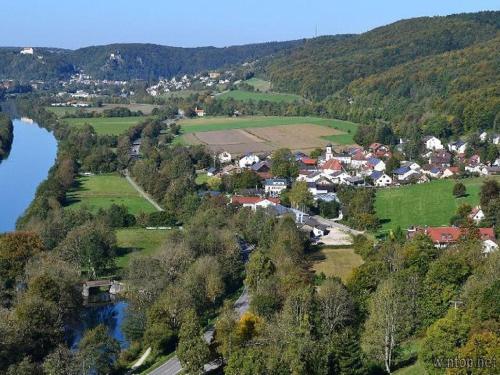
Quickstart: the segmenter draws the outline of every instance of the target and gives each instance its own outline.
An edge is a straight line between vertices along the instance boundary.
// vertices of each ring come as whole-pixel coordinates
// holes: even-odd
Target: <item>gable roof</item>
[[[397,175],[403,175],[409,172],[411,169],[411,168],[407,166],[405,167],[401,167],[394,170],[393,173]]]
[[[272,197],[267,198],[263,198],[256,196],[233,196],[231,199],[231,203],[234,204],[242,204],[240,205],[247,204],[257,204],[261,202],[266,200],[271,202],[275,204],[279,204],[280,202],[281,201],[277,198],[270,198]]]
[[[424,234],[430,237],[434,243],[453,243],[457,242],[460,238],[462,234],[462,229],[458,227],[428,227],[423,230]],[[488,240],[486,239],[494,240],[495,236],[493,228],[479,228],[479,232],[481,240]]]
[[[337,171],[342,170],[342,165],[340,161],[335,159],[330,159],[321,166],[321,169],[326,170],[333,170]]]
[[[374,181],[378,179],[384,175],[385,174],[381,171],[373,171],[370,176]]]
[[[374,157],[372,157],[368,159],[368,164],[374,166],[375,166],[381,162],[383,162],[379,159]]]

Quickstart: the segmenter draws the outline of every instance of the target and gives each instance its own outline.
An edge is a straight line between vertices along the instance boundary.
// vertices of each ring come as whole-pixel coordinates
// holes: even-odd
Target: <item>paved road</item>
[[[164,211],[164,209],[160,207],[158,203],[148,194],[131,178],[129,173],[128,170],[125,170],[125,177],[127,180],[138,193],[147,200],[159,211]]]
[[[336,228],[342,231],[353,235],[357,235],[364,234],[364,232],[353,229],[345,225],[339,223],[332,220],[326,219],[320,216],[317,215],[312,217],[320,223],[327,226]]]
[[[175,356],[156,369],[149,373],[148,375],[177,375],[182,369],[180,362],[176,356]],[[234,304],[234,308],[240,318],[249,308],[249,304],[250,300],[247,288],[245,287],[243,292]],[[241,253],[245,256],[245,263],[248,258],[248,253],[254,249],[254,246],[250,246],[240,242]],[[209,343],[212,341],[214,333],[213,327],[204,333],[204,339]],[[204,368],[206,372],[217,368],[221,365],[216,361],[206,364]]]

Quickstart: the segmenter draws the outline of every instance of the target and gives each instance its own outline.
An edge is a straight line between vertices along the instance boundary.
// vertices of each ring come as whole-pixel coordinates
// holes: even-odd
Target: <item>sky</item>
[[[500,10],[499,0],[422,0],[414,1],[392,0],[219,0],[8,0],[2,3],[2,20],[0,24],[0,46],[19,46],[77,48],[92,45],[132,42],[143,42],[185,47],[206,46],[225,46],[270,41],[278,41],[308,38],[316,35],[328,35],[346,33],[360,33],[402,19],[423,16],[443,15],[484,10]]]

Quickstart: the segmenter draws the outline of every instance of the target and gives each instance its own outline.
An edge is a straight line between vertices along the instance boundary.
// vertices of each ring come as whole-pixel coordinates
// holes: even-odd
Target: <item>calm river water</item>
[[[11,231],[15,230],[15,224],[18,217],[22,215],[34,198],[37,187],[47,176],[50,169],[54,164],[57,152],[57,142],[52,133],[40,127],[35,122],[16,120],[12,121],[14,126],[14,138],[10,154],[7,159],[0,162],[0,233]],[[84,307],[78,324],[70,330],[73,337],[70,341],[75,347],[86,330],[100,324],[107,326],[111,335],[119,341],[122,347],[126,347],[127,343],[122,333],[121,329],[127,305],[127,302],[122,300],[118,302]]]
[[[0,162],[0,233],[14,230],[17,218],[24,212],[34,198],[37,187],[46,177],[56,158],[57,142],[52,134],[35,123],[30,123],[19,120],[14,120],[14,138],[10,154],[7,159]]]

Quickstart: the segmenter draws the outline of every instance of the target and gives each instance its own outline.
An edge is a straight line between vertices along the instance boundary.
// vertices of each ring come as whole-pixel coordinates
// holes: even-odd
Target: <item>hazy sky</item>
[[[319,35],[345,33],[359,33],[404,18],[500,9],[500,2],[496,0],[420,0],[414,1],[394,0],[227,0],[17,0],[3,0],[2,5],[2,19],[0,23],[0,46],[48,46],[70,48],[119,42],[146,42],[178,46],[222,46],[267,41],[296,39],[314,36],[317,25]]]

